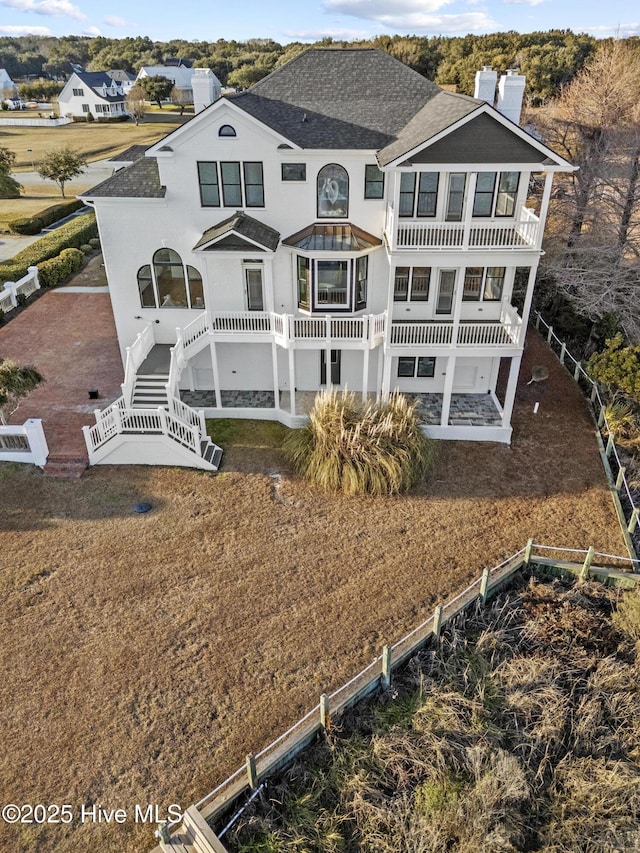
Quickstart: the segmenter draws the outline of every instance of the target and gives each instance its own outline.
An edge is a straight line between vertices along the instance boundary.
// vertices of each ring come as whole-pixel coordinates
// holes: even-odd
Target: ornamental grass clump
[[[435,454],[435,444],[421,433],[414,406],[400,393],[393,393],[387,403],[361,403],[353,392],[330,390],[317,394],[308,425],[289,434],[283,446],[286,454],[300,475],[328,490],[352,494],[391,495],[406,491],[422,479],[431,467]]]

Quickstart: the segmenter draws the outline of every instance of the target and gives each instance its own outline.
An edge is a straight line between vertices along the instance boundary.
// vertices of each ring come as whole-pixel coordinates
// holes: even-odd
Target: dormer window
[[[228,124],[226,124],[221,126],[218,132],[218,137],[236,137],[237,135],[234,127]]]
[[[317,181],[317,218],[346,218],[348,214],[349,188],[349,178],[346,169],[337,164],[330,164],[319,170]]]

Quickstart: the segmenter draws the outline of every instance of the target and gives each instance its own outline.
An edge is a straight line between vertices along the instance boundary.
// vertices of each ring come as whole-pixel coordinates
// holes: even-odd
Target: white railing
[[[124,381],[121,386],[122,394],[126,401],[131,402],[132,395],[138,369],[142,364],[155,344],[155,337],[152,323],[148,323],[146,327],[138,334],[134,342],[131,346],[126,348],[125,374]]]
[[[120,398],[105,410],[95,412],[96,424],[85,432],[90,455],[117,434],[162,434],[167,435],[200,456],[200,432],[201,428],[199,412],[189,409],[188,418],[183,419],[183,406],[188,409],[181,401],[173,400],[175,407],[174,412],[161,409],[126,408],[124,398]]]
[[[520,345],[520,339],[522,332],[522,321],[513,323],[496,322],[492,323],[480,322],[462,322],[457,326],[453,323],[426,322],[424,323],[392,322],[390,344],[400,346],[416,345],[425,346],[474,346],[511,347]]]
[[[452,342],[453,330],[453,323],[400,323],[392,322],[390,344],[404,346],[409,345],[450,346]]]
[[[529,249],[536,246],[539,236],[540,220],[532,210],[522,206],[518,214],[518,219],[496,219],[485,221],[472,220],[471,223],[457,222],[440,222],[429,220],[398,219],[397,224],[393,207],[388,204],[385,225],[385,231],[391,250],[449,249],[501,248],[518,249]]]
[[[18,306],[19,302],[18,297],[22,295],[26,299],[40,288],[38,273],[38,268],[35,266],[30,266],[26,275],[15,282],[6,282],[2,292],[0,292],[0,307],[6,314]]]
[[[182,338],[184,349],[188,350],[190,346],[203,336],[211,331],[211,321],[208,312],[205,311],[200,314],[192,321],[180,330],[178,330],[178,336]]]
[[[374,343],[384,338],[386,327],[387,313],[383,312],[382,314],[372,316],[372,339]]]
[[[22,425],[0,425],[0,461],[22,462],[44,467],[48,456],[48,448],[41,421],[40,419],[29,419]]]
[[[271,333],[271,321],[270,314],[266,312],[250,311],[244,312],[217,312],[211,315],[213,332],[236,333]]]

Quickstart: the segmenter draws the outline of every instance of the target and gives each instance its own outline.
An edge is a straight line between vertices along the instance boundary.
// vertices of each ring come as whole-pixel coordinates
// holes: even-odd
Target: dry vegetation
[[[39,471],[0,464],[1,595],[0,632],[0,801],[9,802],[101,803],[106,807],[131,808],[135,802],[190,805],[303,714],[326,691],[336,687],[470,579],[524,545],[530,535],[541,542],[624,554],[624,546],[595,444],[594,427],[578,389],[535,334],[529,340],[514,424],[513,447],[443,442],[431,480],[403,497],[381,498],[330,496],[292,476],[279,449],[284,429],[276,425],[215,423],[216,433],[226,450],[223,472],[217,476],[188,470],[133,467],[96,467],[77,482],[43,478]],[[131,852],[152,847],[151,831],[129,823],[117,826],[0,827],[0,849],[18,853]],[[533,364],[548,363],[551,374],[545,388],[525,385]],[[133,514],[134,503],[148,499],[154,507],[146,516]]]
[[[361,704],[291,766],[267,785],[224,841],[231,853],[298,853],[305,850],[434,853],[445,850],[457,853],[536,851],[547,853],[607,853],[640,849],[639,736],[636,723],[640,703],[635,642],[640,627],[637,592],[625,593],[616,627],[609,618],[618,594],[599,585],[529,579],[496,600],[446,629],[438,648],[417,654],[383,697]]]

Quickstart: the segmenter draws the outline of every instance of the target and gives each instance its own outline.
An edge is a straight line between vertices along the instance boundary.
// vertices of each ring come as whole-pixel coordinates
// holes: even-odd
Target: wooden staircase
[[[166,387],[168,380],[168,375],[158,374],[150,375],[136,375],[132,398],[132,408],[156,408],[160,407],[167,408],[168,402]]]

